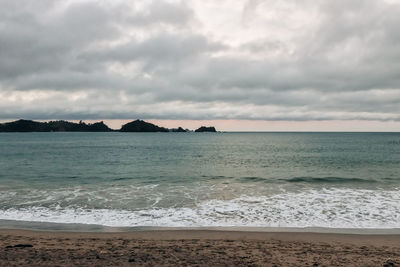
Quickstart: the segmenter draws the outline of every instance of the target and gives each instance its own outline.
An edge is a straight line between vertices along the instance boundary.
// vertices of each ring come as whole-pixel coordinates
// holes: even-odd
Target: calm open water
[[[208,226],[314,227],[355,228],[400,228],[400,133],[0,133],[0,220],[14,220],[71,223],[98,224],[110,226],[181,226],[185,227]]]

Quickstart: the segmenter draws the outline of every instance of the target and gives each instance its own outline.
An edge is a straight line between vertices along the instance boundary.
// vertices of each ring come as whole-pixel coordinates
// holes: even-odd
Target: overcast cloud
[[[237,119],[286,120],[361,120],[400,121],[400,2],[380,0],[270,0],[266,1],[258,0],[193,0],[171,1],[162,0],[108,1],[0,0],[0,118],[66,119]]]

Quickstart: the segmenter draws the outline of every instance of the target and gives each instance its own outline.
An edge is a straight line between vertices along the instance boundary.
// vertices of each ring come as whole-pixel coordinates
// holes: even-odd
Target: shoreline
[[[6,220],[0,219],[0,231],[5,230],[15,230],[38,231],[48,232],[83,233],[120,233],[162,231],[211,231],[232,232],[285,233],[309,233],[332,234],[368,235],[400,235],[400,228],[339,228],[317,227],[279,227],[227,226],[183,227],[145,226],[137,226],[127,227],[109,226],[94,224],[60,223],[13,220]]]
[[[371,245],[376,244],[376,242],[382,242],[387,245],[392,244],[400,247],[400,234],[374,234],[334,233],[310,232],[296,232],[274,231],[252,231],[230,230],[202,229],[164,229],[150,230],[143,229],[127,232],[86,232],[64,231],[40,230],[14,229],[0,229],[0,235],[16,235],[41,237],[45,236],[53,238],[67,236],[73,237],[88,238],[94,237],[101,238],[126,238],[142,240],[189,240],[193,239],[206,240],[259,240],[276,239],[290,241],[323,241],[327,242],[338,241],[345,241],[353,243],[363,243]]]
[[[0,229],[0,265],[38,265],[43,266],[109,265],[113,266],[150,265],[177,266],[175,265],[222,266],[232,265],[247,266],[368,266],[397,266],[400,262],[400,235],[318,233],[302,232],[273,232],[210,230],[140,230],[128,232],[80,232],[42,231],[7,229]]]

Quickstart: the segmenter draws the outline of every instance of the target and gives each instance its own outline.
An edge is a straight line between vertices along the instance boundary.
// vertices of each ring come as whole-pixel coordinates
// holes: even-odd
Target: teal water
[[[400,133],[116,133],[0,133],[0,219],[45,222],[100,224],[107,226],[181,226],[185,227],[208,226],[308,227],[361,228],[400,228]]]

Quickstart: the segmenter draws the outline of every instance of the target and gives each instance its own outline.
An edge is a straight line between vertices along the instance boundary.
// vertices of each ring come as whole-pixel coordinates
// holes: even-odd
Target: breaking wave
[[[229,200],[215,199],[199,202],[192,206],[182,207],[156,208],[150,208],[138,210],[120,209],[86,209],[82,207],[71,206],[67,207],[53,206],[48,207],[34,206],[19,208],[11,208],[0,210],[0,219],[42,222],[97,224],[108,226],[124,227],[145,226],[174,227],[240,226],[245,227],[319,227],[342,228],[400,228],[400,190],[328,189],[311,190],[300,192],[288,192],[267,196],[252,196],[244,195]]]

